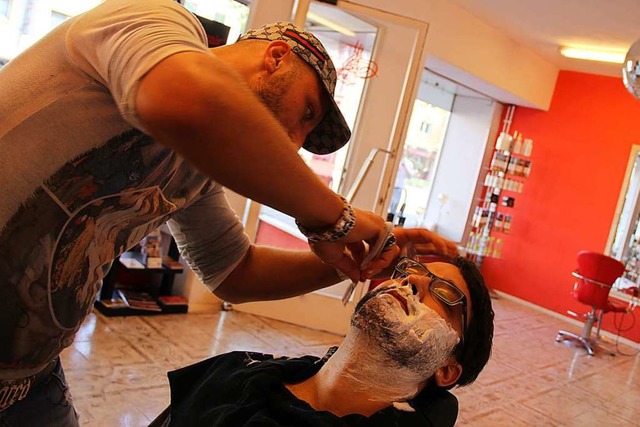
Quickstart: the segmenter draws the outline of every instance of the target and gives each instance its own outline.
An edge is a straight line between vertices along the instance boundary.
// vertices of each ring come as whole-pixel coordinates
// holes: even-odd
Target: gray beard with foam
[[[449,357],[459,340],[457,333],[448,323],[433,310],[423,304],[413,295],[409,286],[400,286],[394,285],[374,292],[366,296],[358,305],[351,321],[352,326],[364,332],[374,344],[379,346],[392,361],[423,379],[430,378],[438,368],[442,366]],[[386,293],[390,290],[395,291],[407,300],[408,315],[395,298]]]

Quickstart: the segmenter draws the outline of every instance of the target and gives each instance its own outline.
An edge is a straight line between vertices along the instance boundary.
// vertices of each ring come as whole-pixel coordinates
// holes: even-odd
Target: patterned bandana
[[[328,95],[330,105],[322,120],[307,137],[303,145],[306,150],[316,154],[327,154],[336,151],[347,143],[351,135],[349,128],[333,97],[337,80],[336,69],[324,47],[314,35],[298,28],[289,22],[277,22],[247,32],[239,37],[238,41],[250,39],[256,39],[272,41],[277,40],[284,40],[297,55],[313,68],[320,79]]]

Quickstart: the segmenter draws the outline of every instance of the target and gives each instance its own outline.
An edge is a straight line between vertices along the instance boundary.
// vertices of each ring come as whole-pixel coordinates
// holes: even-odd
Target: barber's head
[[[352,319],[352,325],[363,331],[386,352],[391,359],[401,366],[410,368],[425,381],[440,387],[450,388],[455,385],[466,385],[473,382],[488,360],[491,350],[493,331],[493,313],[488,291],[478,270],[472,262],[460,257],[451,261],[422,264],[409,259],[402,260],[397,264],[395,278],[384,283],[364,297],[357,306]]]
[[[286,22],[277,22],[247,32],[239,38],[237,46],[257,48],[261,59],[255,78],[249,82],[252,88],[275,115],[288,132],[290,137],[298,148],[303,147],[312,153],[325,154],[333,152],[345,145],[350,137],[350,131],[334,99],[337,76],[335,67],[322,43],[312,34]]]

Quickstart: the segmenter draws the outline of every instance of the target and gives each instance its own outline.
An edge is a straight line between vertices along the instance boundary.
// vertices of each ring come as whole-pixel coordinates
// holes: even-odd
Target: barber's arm
[[[233,303],[239,303],[251,301],[281,299],[300,295],[335,284],[341,281],[333,267],[324,263],[311,252],[287,250],[269,247],[252,246],[241,263],[214,292],[218,297]]]
[[[138,116],[145,127],[159,142],[174,149],[210,177],[237,192],[293,216],[308,229],[330,228],[340,218],[343,207],[340,197],[323,184],[301,159],[287,134],[271,113],[232,69],[209,53],[187,52],[171,56],[157,64],[141,81],[136,98]],[[360,273],[357,263],[345,254],[345,243],[363,241],[374,242],[384,227],[382,218],[368,211],[356,210],[356,224],[348,235],[337,243],[319,243],[316,253],[323,260],[339,268],[357,281]]]
[[[286,132],[260,100],[231,68],[211,54],[196,52],[185,52],[168,57],[155,66],[141,81],[136,96],[136,108],[140,119],[146,129],[157,141],[174,149],[202,171],[225,186],[252,199],[289,214],[311,228],[332,225],[340,215],[342,203],[339,197],[323,184],[301,159]]]
[[[174,214],[168,224],[183,257],[202,282],[220,297],[231,302],[240,302],[284,298],[301,294],[337,283],[340,279],[334,268],[324,263],[309,251],[297,251],[258,247],[251,245],[238,217],[228,204],[222,187],[217,183],[192,204]]]
[[[301,251],[290,251],[256,246],[252,246],[243,260],[238,266],[216,290],[216,295],[230,302],[239,303],[254,300],[267,300],[285,298],[303,294],[332,285],[340,281],[333,267],[324,263],[310,253]],[[457,247],[454,243],[427,229],[397,228],[393,231],[398,241],[398,247],[393,247],[382,253],[379,259],[373,262],[363,275],[367,278],[378,277],[389,277],[400,254],[410,254],[414,250],[420,254],[437,254],[452,257],[458,254]],[[362,254],[357,254],[355,259],[360,259]]]

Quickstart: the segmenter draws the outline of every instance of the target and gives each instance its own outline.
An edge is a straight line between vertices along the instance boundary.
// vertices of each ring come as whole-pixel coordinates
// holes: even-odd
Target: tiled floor
[[[340,337],[234,311],[210,315],[180,315],[149,317],[108,318],[93,313],[86,321],[73,346],[65,351],[62,358],[82,425],[100,427],[145,426],[169,404],[169,390],[165,372],[223,352],[241,349],[288,355],[321,354],[330,346],[340,343]],[[493,357],[476,383],[466,388],[454,390],[460,401],[459,426],[640,426],[640,357],[612,356],[602,354],[589,358],[583,350],[553,342],[558,329],[578,330],[574,326],[508,300],[494,300],[496,315],[496,333]],[[623,346],[623,352],[630,353],[636,350]]]

